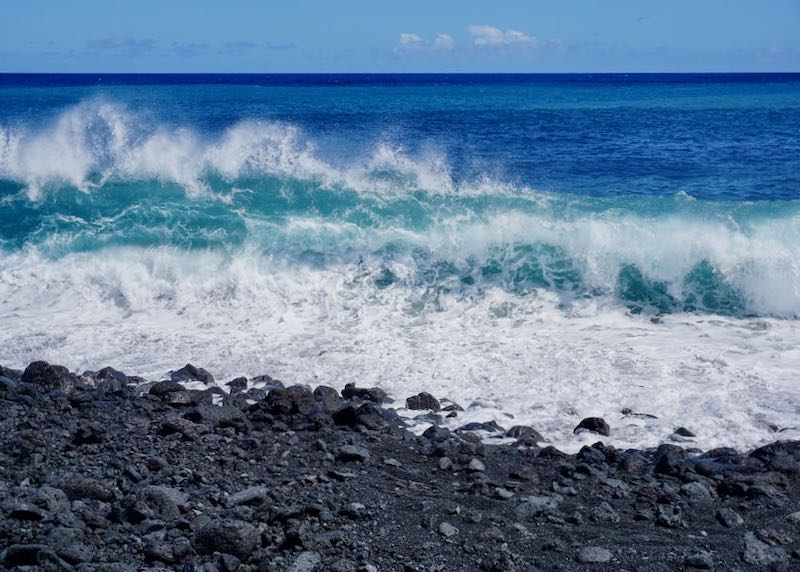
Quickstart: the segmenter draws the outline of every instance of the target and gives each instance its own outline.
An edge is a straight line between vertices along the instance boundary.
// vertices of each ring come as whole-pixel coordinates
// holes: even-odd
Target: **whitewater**
[[[693,446],[750,448],[778,438],[797,438],[800,301],[800,202],[790,197],[770,200],[698,197],[678,187],[670,193],[593,195],[558,192],[480,167],[466,172],[445,145],[410,145],[384,132],[352,152],[334,154],[327,136],[298,122],[264,117],[238,118],[213,131],[163,119],[107,96],[86,98],[33,122],[20,116],[0,120],[0,363],[17,368],[39,358],[80,371],[109,365],[155,380],[188,361],[207,368],[223,383],[238,375],[271,374],[287,383],[380,386],[398,401],[421,390],[450,398],[468,409],[456,423],[495,420],[502,425],[530,424],[558,447],[572,452],[593,438],[573,435],[574,425],[587,416],[605,417],[614,430],[610,441],[621,447],[648,447],[665,441],[681,425],[694,431]]]

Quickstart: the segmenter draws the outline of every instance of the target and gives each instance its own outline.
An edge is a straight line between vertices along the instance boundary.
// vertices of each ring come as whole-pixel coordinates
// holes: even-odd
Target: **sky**
[[[673,0],[665,2],[638,0],[337,0],[297,0],[282,2],[243,0],[141,0],[122,2],[87,0],[0,0],[0,72],[303,72],[673,72],[800,71],[800,0]]]

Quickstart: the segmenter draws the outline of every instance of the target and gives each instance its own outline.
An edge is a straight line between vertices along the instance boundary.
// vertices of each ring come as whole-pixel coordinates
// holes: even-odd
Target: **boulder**
[[[610,428],[608,424],[604,419],[597,417],[590,417],[582,420],[574,429],[574,433],[589,432],[599,434],[605,436],[610,436]]]
[[[406,399],[406,407],[411,410],[429,410],[437,412],[440,411],[441,407],[439,401],[432,395],[426,392],[422,392]]]
[[[215,382],[214,378],[209,372],[204,369],[195,367],[191,364],[186,364],[184,367],[176,371],[171,372],[170,377],[171,381],[178,383],[192,382],[195,381],[200,382],[206,385],[213,385]]]
[[[52,365],[44,361],[37,361],[31,363],[25,370],[21,376],[20,381],[25,384],[39,386],[47,390],[53,390],[58,391],[64,394],[70,394],[75,390],[78,383],[78,379],[76,375],[72,374],[66,367],[58,365]]]
[[[342,397],[348,400],[356,399],[360,400],[369,401],[380,404],[388,401],[388,395],[381,389],[376,387],[370,388],[357,388],[354,383],[348,383],[342,391]]]
[[[233,555],[245,560],[256,549],[259,538],[258,530],[252,525],[244,521],[231,519],[211,520],[205,524],[196,532],[193,544],[198,553],[207,555],[216,552]]]

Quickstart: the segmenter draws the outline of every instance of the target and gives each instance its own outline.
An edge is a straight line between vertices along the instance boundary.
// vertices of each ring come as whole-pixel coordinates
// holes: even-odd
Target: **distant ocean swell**
[[[459,180],[451,174],[445,157],[433,153],[413,158],[386,142],[378,142],[372,155],[337,162],[321,158],[323,154],[295,125],[243,121],[211,138],[188,129],[151,124],[113,103],[92,101],[68,110],[44,125],[0,125],[0,241],[3,273],[22,272],[26,260],[101,257],[104,250],[140,248],[216,252],[231,266],[246,257],[358,275],[361,287],[409,289],[420,294],[420,310],[444,293],[467,299],[497,288],[522,297],[543,290],[555,292],[566,310],[576,301],[595,298],[648,314],[689,312],[793,318],[800,315],[800,202],[747,203],[695,200],[688,196],[595,198],[550,194],[486,178]],[[176,268],[173,279],[184,279]]]

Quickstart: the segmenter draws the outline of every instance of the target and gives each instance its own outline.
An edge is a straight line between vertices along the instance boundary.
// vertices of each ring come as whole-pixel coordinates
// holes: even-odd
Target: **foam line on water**
[[[399,398],[424,390],[467,404],[479,398],[493,405],[468,410],[458,422],[495,418],[502,424],[530,423],[561,447],[572,450],[581,443],[570,431],[583,416],[601,415],[614,426],[614,442],[622,446],[650,446],[664,440],[676,426],[685,426],[698,433],[697,444],[703,447],[723,445],[754,446],[776,437],[775,429],[792,428],[796,422],[795,373],[800,366],[797,321],[675,314],[656,323],[595,299],[581,300],[566,312],[557,296],[543,289],[522,297],[500,288],[488,288],[482,296],[466,297],[422,287],[377,287],[357,265],[333,265],[321,268],[290,264],[246,250],[232,257],[214,253],[130,249],[125,251],[74,254],[55,262],[24,253],[5,261],[0,280],[3,362],[18,367],[33,359],[46,359],[79,370],[112,364],[155,379],[188,360],[209,367],[223,382],[235,375],[269,373],[292,383],[381,385]],[[659,416],[657,420],[624,419],[623,408]]]

